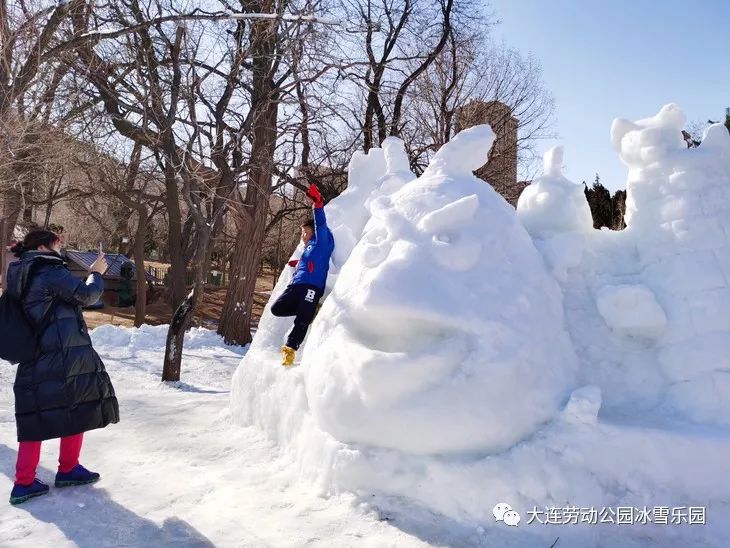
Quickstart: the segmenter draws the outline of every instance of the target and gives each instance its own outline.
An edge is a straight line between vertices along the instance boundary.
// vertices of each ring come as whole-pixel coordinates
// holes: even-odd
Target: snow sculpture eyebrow
[[[468,196],[461,198],[425,215],[418,223],[418,228],[423,231],[430,232],[437,232],[450,229],[456,227],[473,218],[479,208],[479,199],[476,193]]]

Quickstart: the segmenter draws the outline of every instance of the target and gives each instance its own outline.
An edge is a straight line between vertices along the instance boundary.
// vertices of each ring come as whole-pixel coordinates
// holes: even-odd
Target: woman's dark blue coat
[[[19,262],[10,263],[8,273],[8,292],[22,299],[24,309],[31,320],[38,326],[46,318],[39,336],[39,351],[35,361],[18,364],[14,389],[18,441],[37,441],[68,436],[103,427],[119,421],[118,403],[109,377],[102,361],[93,348],[82,313],[82,307],[98,302],[103,290],[103,279],[97,272],[84,281],[72,276],[63,259],[53,252],[30,251],[24,254]]]

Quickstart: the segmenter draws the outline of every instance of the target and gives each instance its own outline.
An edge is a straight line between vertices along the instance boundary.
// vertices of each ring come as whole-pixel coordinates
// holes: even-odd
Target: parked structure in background
[[[108,269],[102,276],[105,282],[104,293],[101,300],[104,304],[119,307],[134,306],[136,298],[136,294],[134,281],[136,281],[137,275],[134,263],[124,255],[113,253],[105,254],[108,265]],[[64,252],[70,271],[74,276],[85,279],[88,274],[90,266],[98,256],[96,252],[86,252],[69,250]],[[156,278],[149,273],[145,273],[148,282],[154,282]]]
[[[529,182],[517,182],[518,140],[518,120],[513,116],[512,109],[507,105],[498,101],[472,101],[457,111],[455,122],[455,128],[457,132],[470,127],[481,124],[489,124],[497,136],[490,152],[488,163],[475,172],[476,176],[487,182],[512,205],[516,206],[518,198]]]

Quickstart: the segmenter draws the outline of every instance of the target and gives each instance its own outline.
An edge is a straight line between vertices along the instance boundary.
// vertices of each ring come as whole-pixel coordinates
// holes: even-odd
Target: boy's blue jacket
[[[323,207],[314,208],[314,215],[315,231],[314,236],[307,244],[296,268],[294,276],[290,285],[299,284],[308,284],[324,289],[327,278],[330,258],[334,249],[334,238],[326,223],[326,218]]]

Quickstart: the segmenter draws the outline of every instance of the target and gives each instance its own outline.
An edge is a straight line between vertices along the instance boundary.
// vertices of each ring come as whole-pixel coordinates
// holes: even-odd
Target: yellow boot
[[[282,346],[282,365],[288,367],[294,365],[295,355],[295,350],[287,346]]]

